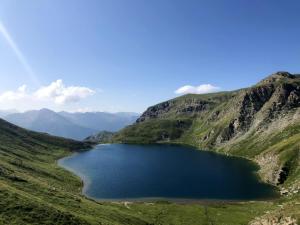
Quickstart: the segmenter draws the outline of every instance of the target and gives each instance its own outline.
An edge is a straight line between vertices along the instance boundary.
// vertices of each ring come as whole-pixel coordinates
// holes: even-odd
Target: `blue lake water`
[[[112,200],[116,199],[123,200],[150,198],[159,199],[183,199],[206,200],[253,200],[273,198],[277,196],[277,193],[272,186],[260,182],[255,174],[257,167],[249,161],[244,159],[228,157],[210,152],[195,150],[191,148],[177,145],[140,145],[111,144],[107,145],[99,145],[88,151],[82,152],[59,160],[59,165],[73,172],[82,178],[84,182],[84,194],[94,199]]]

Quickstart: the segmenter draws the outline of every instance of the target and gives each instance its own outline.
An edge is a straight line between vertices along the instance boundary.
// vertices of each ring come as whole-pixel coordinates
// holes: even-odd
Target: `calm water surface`
[[[98,145],[94,149],[58,160],[60,165],[80,176],[84,181],[84,194],[95,199],[119,200],[128,199],[153,198],[182,199],[207,200],[248,200],[274,198],[277,195],[273,187],[266,184],[260,183],[255,175],[256,166],[247,160],[222,156],[214,153],[196,150],[187,147],[172,145],[137,145],[112,144],[108,145]]]

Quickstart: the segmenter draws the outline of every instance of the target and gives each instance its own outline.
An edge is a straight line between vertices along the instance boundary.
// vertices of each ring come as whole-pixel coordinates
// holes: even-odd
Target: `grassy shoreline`
[[[86,190],[90,184],[89,178],[82,174],[65,165],[59,164],[59,161],[78,154],[78,152],[72,153],[57,160],[56,164],[61,167],[75,175],[76,175],[82,184],[82,189],[80,193],[89,199],[101,202],[113,202],[117,203],[117,202],[121,203],[128,202],[133,203],[154,202],[158,202],[162,201],[180,204],[191,204],[196,203],[200,204],[215,203],[237,203],[267,201],[271,201],[278,200],[281,196],[279,195],[279,191],[278,187],[271,183],[265,183],[260,176],[259,171],[258,171],[260,167],[257,162],[250,158],[222,153],[223,152],[218,152],[211,150],[204,150],[190,145],[179,143],[156,143],[162,145],[176,145],[188,147],[195,150],[200,151],[205,151],[231,158],[237,158],[237,159],[241,158],[246,160],[250,162],[257,167],[253,172],[258,180],[263,183],[272,186],[279,196],[272,198],[261,199],[251,200],[243,199],[233,200],[227,199],[229,200],[209,199],[200,199],[168,198],[158,197],[144,198],[140,198],[118,199],[98,199],[87,195]],[[107,144],[113,144],[112,142]],[[89,151],[90,149],[85,150]]]

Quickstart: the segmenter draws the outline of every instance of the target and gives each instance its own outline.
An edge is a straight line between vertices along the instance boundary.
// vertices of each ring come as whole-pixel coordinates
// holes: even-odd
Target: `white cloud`
[[[7,91],[1,94],[0,95],[0,101],[1,103],[5,103],[7,101],[15,101],[23,99],[27,97],[26,90],[26,85],[24,85],[20,86],[16,91]]]
[[[88,107],[84,107],[82,108],[78,108],[76,109],[71,111],[71,112],[76,113],[83,113],[92,112],[96,112],[97,110],[92,109],[94,108]]]
[[[177,94],[202,94],[216,92],[220,90],[220,88],[216,86],[209,84],[201,84],[203,85],[196,86],[186,85],[177,89],[175,92]]]
[[[86,87],[76,86],[65,86],[62,80],[58,80],[54,82],[47,86],[44,86],[35,91],[31,93],[27,91],[27,86],[23,85],[14,91],[7,91],[1,94],[0,95],[0,103],[3,105],[7,105],[11,107],[17,108],[22,105],[39,105],[42,107],[47,107],[49,104],[64,105],[69,103],[78,102],[83,99],[96,93],[91,89]]]
[[[56,81],[51,83],[50,85],[42,87],[35,92],[35,96],[39,99],[51,99],[57,104],[64,104],[72,102],[76,102],[80,101],[80,100],[92,95],[95,94],[95,91],[91,89],[86,87],[74,86],[65,87],[62,80],[58,80]]]

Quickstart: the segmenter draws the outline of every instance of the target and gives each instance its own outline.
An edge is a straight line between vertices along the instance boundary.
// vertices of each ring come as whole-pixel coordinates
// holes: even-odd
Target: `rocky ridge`
[[[283,155],[280,151],[282,150],[274,151],[267,149],[277,141],[274,138],[282,133],[286,133],[292,136],[297,134],[300,123],[300,76],[291,74],[287,72],[277,72],[264,79],[252,87],[235,91],[201,95],[187,95],[177,98],[149,107],[133,125],[126,128],[114,136],[114,141],[127,142],[128,137],[139,137],[139,142],[142,140],[147,140],[148,136],[142,132],[135,133],[136,130],[144,130],[161,120],[165,123],[176,124],[180,121],[188,120],[193,122],[180,135],[172,139],[170,134],[173,130],[161,126],[161,130],[155,134],[158,137],[151,137],[151,141],[156,140],[156,142],[178,142],[193,145],[203,149],[210,149],[229,154],[237,155],[253,159],[261,166],[261,175],[264,181],[274,184],[279,184],[283,174],[282,172],[286,162],[282,161]],[[293,148],[292,152],[298,152],[297,143],[293,140]],[[284,140],[284,137],[278,137],[278,143]],[[286,159],[283,161],[288,161],[291,159]],[[130,142],[135,139],[131,138]],[[268,147],[267,142],[270,142]]]
[[[284,204],[280,209],[267,213],[251,222],[252,225],[267,225],[272,224],[295,225],[298,221],[293,217],[300,218],[299,202],[300,198],[300,75],[283,72],[276,72],[251,87],[235,91],[201,95],[186,95],[149,107],[133,125],[127,127],[116,134],[113,138],[114,142],[131,143],[176,143],[192,145],[200,149],[210,150],[229,155],[234,155],[247,158],[256,162],[260,168],[258,172],[262,180],[278,187],[283,197],[290,204]],[[178,130],[177,123],[189,124]]]

